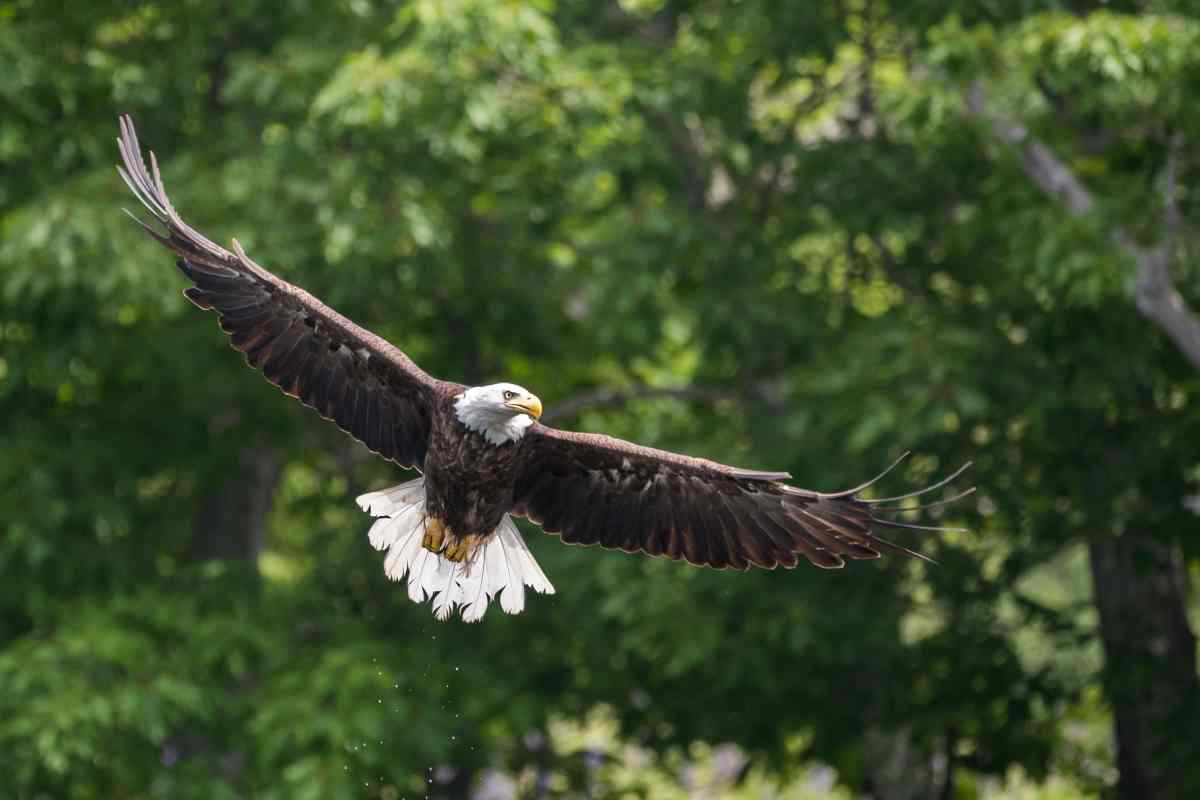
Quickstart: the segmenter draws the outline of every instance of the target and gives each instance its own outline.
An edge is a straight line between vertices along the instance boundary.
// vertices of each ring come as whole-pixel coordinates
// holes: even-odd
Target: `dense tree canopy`
[[[836,775],[836,791],[887,798],[973,796],[1008,785],[1055,796],[1187,797],[1200,787],[1200,713],[1186,583],[1196,564],[1200,365],[1191,183],[1200,173],[1200,7],[1191,2],[712,2],[708,0],[318,0],[56,4],[18,0],[0,9],[0,385],[0,790],[15,797],[397,797],[418,792],[460,797],[509,775],[529,796],[680,792],[732,742],[747,764],[731,780],[814,788],[813,775]],[[386,579],[353,496],[404,477],[248,371],[206,317],[187,304],[170,261],[119,210],[135,205],[114,170],[117,113],[133,114],[182,214],[217,241],[236,235],[255,259],[401,347],[433,375],[468,382],[516,380],[546,400],[548,421],[753,467],[790,470],[802,486],[831,491],[858,483],[910,448],[917,453],[882,489],[909,487],[974,458],[979,494],[938,517],[972,533],[905,537],[940,564],[885,560],[844,569],[730,573],[571,547],[524,529],[559,593],[474,626],[436,622]]]

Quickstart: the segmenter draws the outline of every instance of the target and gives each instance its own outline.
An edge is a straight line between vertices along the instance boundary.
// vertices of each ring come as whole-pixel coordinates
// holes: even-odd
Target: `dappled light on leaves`
[[[667,2],[252,2],[217,11],[205,3],[5,4],[0,15],[0,395],[0,795],[70,797],[452,798],[533,796],[928,797],[1083,797],[1119,790],[1115,707],[1135,713],[1123,750],[1177,797],[1195,794],[1199,739],[1185,576],[1194,571],[1199,427],[1195,365],[1146,306],[1144,256],[1163,246],[1180,309],[1197,308],[1194,238],[1200,21],[1195,3]],[[222,245],[235,236],[275,271],[396,344],[432,373],[476,383],[510,379],[535,389],[558,424],[791,474],[818,491],[848,486],[910,448],[916,454],[887,479],[897,495],[973,460],[978,493],[927,513],[968,533],[901,532],[939,565],[889,562],[854,570],[732,574],[561,546],[529,527],[521,530],[560,593],[514,617],[437,624],[382,575],[353,497],[416,477],[389,467],[255,378],[179,292],[184,282],[119,209],[133,204],[112,168],[114,115],[130,112],[152,138],[177,207]],[[1087,192],[1056,196],[1044,170],[1057,165]]]

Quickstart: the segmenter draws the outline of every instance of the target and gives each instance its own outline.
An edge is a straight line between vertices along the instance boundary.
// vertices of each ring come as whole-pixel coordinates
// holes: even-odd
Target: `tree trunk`
[[[192,557],[197,560],[224,559],[254,561],[263,548],[267,517],[271,509],[273,496],[280,477],[281,466],[278,454],[269,447],[246,447],[241,451],[237,468],[228,478],[201,499],[192,541]]]
[[[1200,711],[1196,665],[1196,641],[1186,617],[1186,586],[1183,559],[1177,547],[1147,536],[1127,535],[1094,539],[1090,545],[1093,587],[1105,657],[1105,685],[1113,709],[1119,773],[1118,796],[1124,800],[1149,800],[1200,796]]]
[[[279,454],[269,447],[247,446],[241,450],[236,466],[226,478],[200,498],[188,555],[193,561],[228,560],[240,562],[244,575],[257,576],[256,560],[264,545],[267,520],[282,470]],[[181,726],[163,744],[163,759],[169,763],[184,759],[203,761],[212,775],[225,781],[236,796],[244,795],[242,783],[250,758],[247,750],[237,748],[225,752],[204,733]],[[231,696],[246,691],[244,683],[225,687]]]
[[[863,751],[863,779],[859,790],[862,796],[877,800],[917,800],[937,795],[936,766],[912,740],[911,732],[908,728],[886,729],[870,724],[864,732],[862,743]]]

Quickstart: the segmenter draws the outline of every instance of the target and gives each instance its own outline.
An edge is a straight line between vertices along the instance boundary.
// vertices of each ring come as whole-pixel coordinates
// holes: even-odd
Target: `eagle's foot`
[[[479,538],[477,535],[469,535],[458,538],[447,546],[443,554],[446,559],[451,562],[460,563],[466,560],[474,549]]]
[[[430,517],[426,519],[425,528],[425,532],[422,543],[423,548],[434,553],[441,553],[446,545],[447,531],[443,523],[438,519],[434,517]]]

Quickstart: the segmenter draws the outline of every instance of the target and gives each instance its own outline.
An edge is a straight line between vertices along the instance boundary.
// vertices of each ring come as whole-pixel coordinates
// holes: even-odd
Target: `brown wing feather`
[[[602,435],[563,431],[537,424],[526,435],[524,464],[515,486],[513,512],[540,524],[547,532],[560,534],[563,542],[658,555],[722,569],[794,567],[801,555],[817,567],[841,568],[847,559],[874,559],[886,552],[924,559],[922,554],[879,538],[871,530],[877,526],[906,527],[875,514],[871,502],[856,497],[859,489],[837,494],[821,494],[786,485],[787,473],[746,470],[706,460],[646,447]]]
[[[305,291],[280,279],[248,258],[235,239],[233,253],[212,242],[182,220],[167,197],[153,152],[150,171],[145,165],[131,118],[122,116],[118,142],[124,166],[117,169],[140,201],[166,229],[165,235],[142,223],[149,234],[180,256],[176,266],[195,284],[183,292],[197,307],[218,312],[220,328],[230,337],[231,346],[244,353],[248,364],[259,369],[269,381],[336,424],[378,454],[405,467],[422,466],[430,431],[430,418],[435,396],[463,388],[430,377],[399,349],[332,310]]]

